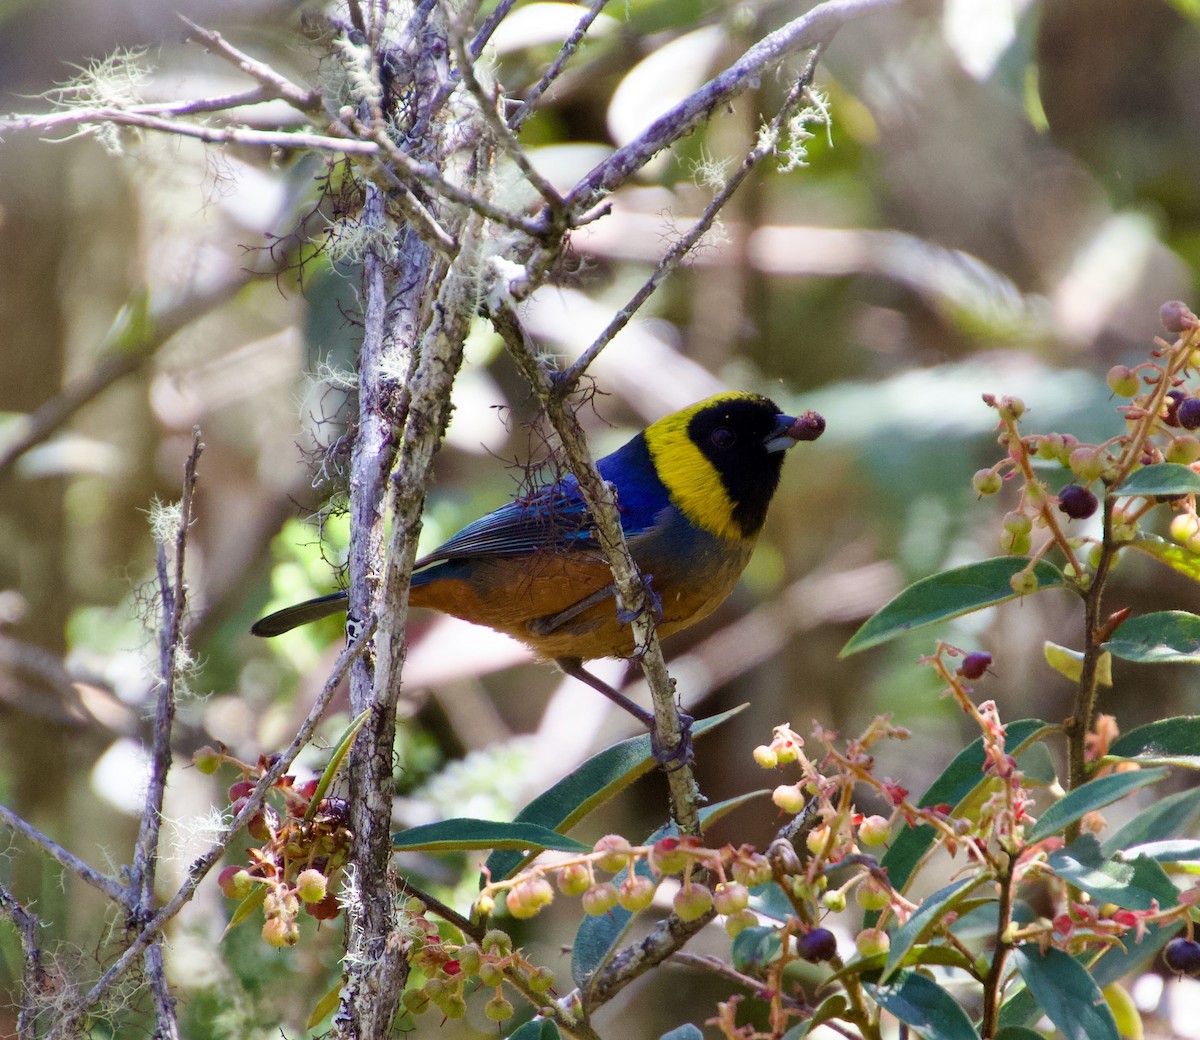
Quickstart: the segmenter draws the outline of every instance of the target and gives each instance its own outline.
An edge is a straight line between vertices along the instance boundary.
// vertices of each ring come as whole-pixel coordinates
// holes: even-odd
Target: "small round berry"
[[[837,944],[835,936],[829,930],[822,928],[816,928],[796,940],[796,951],[798,956],[809,962],[823,962],[829,960],[837,954]]]
[[[651,847],[648,858],[651,867],[657,874],[665,875],[680,873],[686,866],[688,862],[687,853],[682,849],[682,844],[678,838],[668,837],[659,840]]]
[[[564,867],[559,871],[556,879],[559,890],[565,895],[573,897],[581,895],[587,890],[591,883],[590,873],[584,864],[571,864]]]
[[[480,919],[488,917],[495,911],[495,899],[490,893],[484,892],[477,899],[474,907],[473,916]]]
[[[1098,478],[1102,475],[1107,464],[1106,453],[1101,449],[1091,446],[1081,446],[1070,452],[1068,459],[1068,465],[1077,478],[1082,482],[1086,483]]]
[[[1176,410],[1176,417],[1181,427],[1190,430],[1200,429],[1200,398],[1188,397],[1180,402]]]
[[[405,1010],[411,1014],[418,1015],[423,1013],[429,1009],[431,1003],[422,989],[413,988],[405,990],[402,996],[401,1002]]]
[[[295,922],[281,917],[271,917],[265,921],[262,930],[262,938],[268,945],[278,948],[295,945],[299,939],[299,929]]]
[[[504,971],[499,965],[493,962],[481,962],[477,974],[479,975],[480,981],[483,986],[493,988],[502,985],[504,978]]]
[[[1003,478],[997,473],[989,469],[980,469],[974,475],[972,481],[972,487],[979,495],[984,496],[995,494],[1001,490],[1003,485]]]
[[[808,831],[805,837],[806,846],[809,852],[815,855],[821,854],[827,846],[830,836],[830,829],[828,824],[821,824]]]
[[[822,895],[821,902],[824,908],[834,913],[838,913],[843,912],[846,908],[846,900],[844,892],[840,889],[834,889],[828,891]]]
[[[223,869],[218,876],[218,885],[221,889],[223,894],[228,898],[241,900],[249,895],[253,887],[253,878],[245,868],[240,866],[231,866]]]
[[[1179,334],[1191,328],[1195,327],[1198,321],[1196,316],[1186,304],[1181,301],[1175,300],[1164,303],[1160,308],[1159,317],[1164,328],[1169,332]]]
[[[555,973],[550,969],[543,967],[537,967],[529,973],[526,980],[529,987],[534,993],[543,994],[552,990],[555,982]]]
[[[866,846],[876,846],[881,845],[888,840],[890,832],[889,822],[885,817],[878,815],[872,815],[865,818],[859,826],[858,833],[859,840]]]
[[[874,879],[870,878],[855,889],[855,898],[858,905],[865,910],[872,911],[881,911],[890,904],[891,896],[887,888]]]
[[[524,879],[508,891],[506,898],[506,905],[513,916],[519,919],[526,919],[535,915],[553,900],[553,889],[548,881],[542,876]]]
[[[1010,580],[1010,585],[1015,593],[1022,596],[1031,594],[1037,591],[1039,584],[1037,576],[1030,569],[1025,569],[1014,575]]]
[[[1014,534],[1029,534],[1033,526],[1033,520],[1028,514],[1017,511],[1010,511],[1003,517],[1003,529]]]
[[[772,769],[777,767],[778,763],[778,755],[769,745],[758,745],[753,752],[753,757],[756,764],[765,769]]]
[[[747,854],[735,859],[731,866],[731,872],[734,879],[744,885],[753,887],[770,881],[773,875],[771,864],[766,857],[758,854]]]
[[[1020,418],[1026,411],[1026,406],[1022,399],[1014,396],[1004,396],[999,399],[998,406],[999,413],[1002,418],[1016,420]]]
[[[485,1015],[489,1021],[503,1022],[512,1018],[515,1012],[512,1004],[499,993],[485,1004]]]
[[[512,938],[503,930],[496,927],[486,932],[480,944],[484,953],[500,957],[508,956],[513,950]]]
[[[958,670],[958,674],[970,681],[975,681],[981,678],[991,666],[993,660],[991,654],[983,651],[975,651],[966,655]]]
[[[1137,376],[1131,369],[1124,365],[1116,365],[1111,368],[1107,375],[1107,384],[1112,392],[1119,397],[1130,398],[1135,397],[1140,388],[1140,382]]]
[[[582,905],[585,912],[590,915],[597,916],[606,914],[616,906],[619,899],[619,895],[615,886],[608,881],[591,886],[582,896]]]
[[[706,914],[713,906],[712,894],[706,887],[688,882],[681,887],[673,899],[673,909],[675,913],[681,920],[688,922],[697,920]]]
[[[747,909],[725,917],[724,925],[727,935],[731,938],[735,937],[742,931],[749,927],[755,926],[759,924],[758,916],[751,910]]]
[[[1069,484],[1060,491],[1058,498],[1058,509],[1072,519],[1084,519],[1093,515],[1098,507],[1098,500],[1092,492],[1078,485]]]
[[[890,947],[890,938],[886,932],[880,929],[866,929],[858,934],[855,941],[859,954],[864,958],[886,953]]]
[[[595,843],[594,852],[600,854],[596,861],[597,867],[610,873],[616,873],[628,865],[630,854],[632,850],[630,844],[624,837],[614,834],[610,834],[601,838]]]
[[[192,763],[199,772],[206,775],[212,775],[217,772],[224,758],[219,750],[209,745],[205,745],[193,753]]]
[[[623,908],[632,913],[636,913],[647,908],[652,904],[656,888],[654,880],[637,874],[628,877],[619,885],[618,896],[618,901]]]
[[[999,541],[1001,549],[1011,555],[1025,555],[1030,551],[1032,542],[1030,533],[1019,533],[1008,530],[1004,530],[1001,534]]]
[[[1200,439],[1190,435],[1182,435],[1174,438],[1170,441],[1164,453],[1165,461],[1176,464],[1189,465],[1200,460]],[[1200,405],[1200,398],[1196,401]]]
[[[321,871],[311,868],[301,871],[296,880],[296,891],[303,903],[314,904],[320,902],[325,898],[327,890],[327,879]]]
[[[791,785],[782,785],[773,790],[772,799],[775,805],[784,812],[792,814],[799,813],[804,807],[806,803],[805,797],[796,784]]]
[[[1177,515],[1171,520],[1169,531],[1172,538],[1179,543],[1186,544],[1192,539],[1200,534],[1200,519],[1193,513],[1185,512]]]
[[[1169,942],[1164,949],[1163,954],[1164,963],[1171,971],[1182,975],[1195,976],[1200,975],[1200,942],[1182,937],[1177,937]]]
[[[473,943],[468,943],[459,948],[458,959],[461,971],[466,976],[474,976],[478,973],[482,964],[482,952],[479,946]]]
[[[1183,390],[1173,389],[1167,393],[1164,401],[1165,409],[1163,420],[1167,425],[1175,427],[1180,425],[1177,413],[1178,408],[1188,395]]]
[[[713,894],[713,905],[717,913],[726,916],[740,912],[748,907],[750,894],[746,886],[736,882],[723,882],[717,884]]]

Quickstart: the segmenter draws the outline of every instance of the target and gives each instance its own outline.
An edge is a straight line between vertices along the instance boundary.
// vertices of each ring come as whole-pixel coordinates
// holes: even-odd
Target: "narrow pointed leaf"
[[[1010,582],[1015,575],[1026,568],[1029,561],[1022,557],[1000,557],[942,572],[920,580],[905,589],[863,624],[838,655],[843,658],[890,640],[908,631],[963,615],[1016,598]],[[1037,591],[1062,586],[1065,580],[1061,572],[1047,561],[1039,561],[1033,569],[1039,583]]]
[[[226,935],[264,904],[267,888],[265,884],[255,884],[249,895],[243,898],[233,912],[224,932]]]
[[[1142,857],[1161,863],[1200,862],[1200,841],[1189,839],[1177,839],[1151,842],[1130,847],[1122,855],[1131,859]]]
[[[1070,1040],[1120,1040],[1114,1018],[1097,983],[1084,967],[1070,955],[1054,948],[1042,952],[1034,945],[1026,944],[1015,949],[1012,956],[1029,991],[1045,1015]]]
[[[874,985],[863,983],[879,1005],[928,1040],[978,1040],[979,1034],[958,1002],[939,985],[915,971],[908,969],[897,974],[891,983]]]
[[[1142,496],[1150,497],[1187,495],[1200,493],[1200,476],[1189,467],[1181,464],[1159,463],[1146,466],[1129,475],[1119,486],[1109,491],[1109,497]]]
[[[596,754],[529,803],[517,815],[514,822],[530,823],[561,832],[567,831],[589,813],[656,767],[648,733],[619,742]],[[517,852],[499,851],[488,858],[486,866],[487,874],[494,880],[511,877],[524,866],[528,859]],[[747,705],[743,704],[723,713],[693,722],[692,737],[701,737],[745,709]]]
[[[589,852],[592,846],[535,824],[500,822],[467,818],[456,818],[410,828],[392,836],[392,850],[442,852],[487,849],[539,850],[548,849],[571,852]]]
[[[1061,878],[1090,895],[1098,905],[1110,903],[1126,909],[1138,911],[1151,909],[1156,905],[1162,908],[1178,905],[1177,890],[1158,862],[1146,857],[1105,857],[1094,835],[1084,835],[1067,847],[1051,853],[1047,858],[1047,865]]]
[[[1141,535],[1131,542],[1127,543],[1129,547],[1150,556],[1166,565],[1172,569],[1196,582],[1200,582],[1200,555],[1178,544],[1153,535]]]
[[[1109,748],[1109,755],[1124,758],[1134,758],[1140,756],[1200,755],[1200,716],[1180,716],[1161,720],[1138,727],[1119,737]]]
[[[317,1002],[306,1023],[306,1029],[313,1030],[338,1007],[343,986],[342,980],[339,978],[338,982]]]
[[[1027,840],[1031,843],[1036,842],[1059,832],[1088,813],[1120,799],[1136,790],[1165,778],[1170,771],[1160,768],[1113,774],[1091,781],[1073,790],[1045,811],[1031,830]]]
[[[370,709],[365,709],[349,724],[336,745],[329,761],[323,771],[303,817],[304,822],[310,822],[338,771],[355,738],[370,715]]]
[[[1179,663],[1200,664],[1200,616],[1184,611],[1162,611],[1139,616],[1126,621],[1103,647],[1116,656],[1136,663]]]
[[[910,950],[927,936],[929,931],[977,885],[982,882],[983,876],[963,878],[943,888],[922,900],[921,904],[905,924],[892,935],[887,959],[880,982],[886,982],[904,961]]]
[[[1178,835],[1193,833],[1196,823],[1200,821],[1200,788],[1193,788],[1156,801],[1134,817],[1103,843],[1102,848],[1105,856],[1111,856],[1134,847],[1150,843],[1168,841]]]

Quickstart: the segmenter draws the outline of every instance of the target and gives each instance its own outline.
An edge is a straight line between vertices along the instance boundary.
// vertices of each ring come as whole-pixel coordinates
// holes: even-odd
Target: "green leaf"
[[[264,884],[255,884],[250,893],[240,901],[232,914],[229,922],[223,934],[227,934],[248,917],[264,903],[268,887]]]
[[[304,822],[310,822],[336,775],[357,734],[370,716],[371,709],[366,709],[351,721],[337,743],[329,761],[324,769],[313,794],[310,799],[303,818]]]
[[[1200,616],[1184,611],[1162,611],[1139,616],[1126,621],[1103,647],[1119,658],[1138,663],[1179,663],[1200,664]]]
[[[864,984],[878,1004],[928,1040],[978,1040],[979,1035],[965,1011],[941,986],[913,970],[908,969],[897,974],[892,982],[887,984]]]
[[[978,738],[962,750],[931,785],[917,803],[921,808],[945,804],[955,809],[968,799],[987,779],[983,773],[985,761],[982,738]],[[921,859],[937,837],[934,828],[923,825],[915,828],[904,828],[896,835],[882,861],[893,886],[900,890],[904,889]],[[1014,754],[1021,754],[1041,735],[1053,729],[1049,723],[1033,718],[1009,723],[1006,727],[1006,747]],[[870,927],[877,916],[868,918]]]
[[[1092,835],[1085,835],[1065,848],[1052,852],[1047,859],[1047,864],[1060,877],[1088,894],[1100,905],[1111,903],[1129,910],[1149,910],[1156,904],[1165,909],[1177,905],[1177,889],[1157,862],[1144,856],[1130,858],[1104,857],[1098,840]]]
[[[1067,953],[1051,948],[1042,953],[1035,944],[1025,944],[1013,950],[1014,960],[1028,989],[1045,1015],[1070,1040],[1120,1040],[1114,1018],[1097,983],[1083,966]]]
[[[313,1030],[325,1018],[331,1014],[338,1007],[343,986],[343,982],[340,977],[337,982],[316,1004],[306,1023],[306,1029]]]
[[[906,588],[864,623],[839,653],[842,658],[890,640],[908,631],[963,615],[1017,598],[1010,583],[1013,576],[1026,568],[1029,561],[1022,557],[999,557],[942,572],[920,580]],[[1039,591],[1065,585],[1065,578],[1057,568],[1045,561],[1038,561],[1034,567]]]
[[[995,1040],[1045,1040],[1044,1036],[1033,1029],[1023,1026],[1010,1025],[1003,1027],[996,1032]]]
[[[1141,535],[1127,545],[1160,561],[1179,573],[1196,582],[1200,582],[1200,556],[1183,546],[1152,535]]]
[[[456,818],[410,828],[392,836],[393,851],[410,850],[442,852],[487,849],[541,850],[548,849],[571,852],[588,852],[592,846],[544,827],[528,823],[509,823],[467,818]]]
[[[982,876],[963,878],[941,889],[922,900],[921,904],[905,924],[892,934],[887,960],[879,982],[886,982],[900,966],[915,945],[926,938],[935,925],[968,894],[970,890],[983,880]]]
[[[584,988],[595,974],[609,958],[630,927],[635,915],[618,905],[603,916],[585,916],[576,932],[572,950],[572,976],[579,988]],[[750,799],[768,793],[762,791],[736,797],[701,809],[699,816],[702,827],[715,822]],[[648,837],[644,844],[652,844],[659,839],[679,833],[673,822],[661,827]],[[638,860],[635,869],[639,876],[654,877],[645,860]],[[613,882],[618,885],[627,875],[626,869],[613,877]]]
[[[1176,839],[1152,842],[1133,846],[1123,852],[1126,857],[1144,857],[1159,863],[1200,862],[1200,841],[1192,839]]]
[[[690,1023],[686,1023],[671,1030],[661,1036],[659,1040],[703,1040],[703,1033],[698,1027]]]
[[[803,1040],[811,1030],[831,1019],[842,1017],[848,1009],[848,1001],[840,994],[834,994],[824,1000],[810,1018],[789,1029],[783,1036],[781,1040]]]
[[[613,797],[655,767],[649,734],[643,734],[623,741],[599,752],[530,802],[517,815],[514,822],[536,824],[551,830],[566,832],[590,812]],[[498,851],[488,858],[486,865],[487,876],[494,880],[512,877],[528,862],[528,857],[509,851]],[[747,708],[744,704],[723,713],[693,722],[692,737],[700,737]]]
[[[544,1019],[540,1017],[535,1018],[523,1024],[508,1036],[507,1040],[560,1040],[561,1035],[555,1022],[551,1019]]]
[[[1089,813],[1122,798],[1136,790],[1165,778],[1170,771],[1159,768],[1112,774],[1091,781],[1073,790],[1045,811],[1028,834],[1027,841],[1033,843],[1057,833]]]
[[[1200,755],[1200,716],[1182,716],[1157,721],[1138,727],[1119,737],[1109,748],[1109,756],[1125,758],[1144,756],[1163,757],[1181,755]]]
[[[1102,850],[1107,857],[1135,846],[1171,839],[1177,835],[1191,833],[1196,822],[1200,820],[1200,788],[1193,788],[1156,801],[1134,817],[1103,843]]]
[[[763,968],[779,954],[782,942],[779,930],[770,926],[751,926],[744,929],[735,936],[731,945],[731,960],[734,967],[743,973],[756,972]]]
[[[1188,495],[1200,493],[1200,476],[1187,466],[1169,463],[1159,463],[1146,466],[1132,473],[1118,486],[1108,492],[1109,497],[1142,496],[1150,497]]]

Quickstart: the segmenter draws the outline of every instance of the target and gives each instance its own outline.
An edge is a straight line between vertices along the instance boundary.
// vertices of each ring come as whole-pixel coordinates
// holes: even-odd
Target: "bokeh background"
[[[999,456],[983,392],[1019,394],[1029,405],[1026,429],[1103,440],[1122,427],[1103,380],[1109,366],[1145,358],[1165,299],[1195,300],[1200,247],[1200,24],[1196,0],[949,0],[914,4],[849,25],[832,43],[817,74],[834,119],[809,142],[809,165],[786,172],[765,164],[725,210],[720,228],[593,366],[598,394],[585,414],[598,455],[658,416],[724,387],[763,390],[787,410],[816,408],[829,420],[826,436],[791,453],[763,541],[742,585],[717,615],[666,645],[685,700],[704,716],[747,702],[750,707],[699,748],[698,779],[713,801],[764,785],[748,754],[781,721],[854,733],[887,711],[913,736],[882,751],[881,771],[920,791],[972,734],[917,660],[940,637],[996,657],[985,686],[1006,719],[1065,716],[1071,689],[1040,657],[1043,639],[1078,645],[1082,610],[1064,594],[1052,592],[842,661],[837,652],[858,624],[909,581],[946,566],[998,554],[998,518],[1013,502],[975,499],[969,476]],[[127,862],[140,804],[149,648],[142,585],[153,574],[150,503],[177,498],[193,424],[205,440],[189,564],[195,668],[180,719],[168,812],[174,844],[165,887],[203,846],[226,785],[185,767],[190,752],[216,738],[247,759],[286,745],[339,649],[342,626],[332,621],[266,644],[247,633],[260,613],[333,587],[348,535],[327,504],[341,477],[322,452],[342,435],[358,328],[353,239],[318,200],[321,160],[130,134],[54,143],[14,132],[0,146],[0,452],[23,418],[83,381],[102,387],[49,441],[0,470],[0,800],[100,868]],[[632,724],[492,633],[426,616],[412,623],[397,773],[397,825],[455,815],[503,817]],[[804,3],[630,0],[612,6],[523,135],[536,163],[566,185]],[[771,76],[615,196],[612,214],[575,235],[573,265],[529,303],[524,318],[544,348],[573,357],[636,289],[668,242],[709,200],[703,169],[740,159],[789,84]],[[147,100],[225,93],[248,85],[219,60],[184,42],[173,11],[149,0],[0,4],[0,107],[42,112],[44,93],[115,50],[140,51],[137,89]],[[292,952],[267,951],[250,926],[221,939],[229,908],[211,883],[171,934],[171,964],[189,1037],[300,1035],[315,998],[335,979],[339,928],[327,926]],[[474,333],[427,511],[430,546],[512,494],[544,446],[528,390],[488,329]],[[18,840],[0,839],[0,878],[37,910],[64,977],[90,978],[109,955],[100,943],[112,912]],[[301,81],[313,80],[319,58],[299,33],[299,4],[192,0],[174,6]],[[493,73],[519,98],[581,12],[572,4],[521,3],[496,39]],[[726,989],[679,971],[631,988],[599,1021],[625,1037],[656,1036]],[[1123,726],[1194,710],[1199,686],[1187,667],[1145,669],[1120,663],[1102,704]],[[1111,606],[1200,609],[1196,588],[1146,560],[1120,566]],[[664,786],[651,776],[584,829],[639,837],[663,822]],[[779,821],[765,799],[716,829],[714,839],[765,843]],[[526,931],[540,960],[565,975],[570,915]],[[133,352],[112,352],[114,322],[141,323],[147,308],[173,335],[146,334]],[[406,862],[425,883],[454,894],[462,863]],[[20,977],[19,945],[0,925],[0,990]],[[135,1002],[96,1032],[133,1037],[148,1027]],[[439,1036],[494,1035],[478,1010]],[[1163,1029],[1191,1035],[1163,1003]],[[277,278],[252,272],[279,259]]]

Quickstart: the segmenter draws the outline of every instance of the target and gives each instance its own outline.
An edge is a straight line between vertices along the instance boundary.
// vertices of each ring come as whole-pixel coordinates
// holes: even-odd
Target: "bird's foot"
[[[618,602],[617,618],[623,624],[628,624],[635,620],[645,609],[652,612],[656,622],[661,621],[663,613],[661,596],[655,591],[652,584],[653,575],[645,573],[642,577],[648,601],[641,610],[636,610],[622,606]]]
[[[659,741],[657,731],[652,722],[650,728],[652,756],[657,764],[667,772],[673,772],[691,764],[694,760],[694,748],[691,730],[694,720],[692,716],[681,708],[677,708],[680,725],[679,739],[673,748],[666,748]]]

